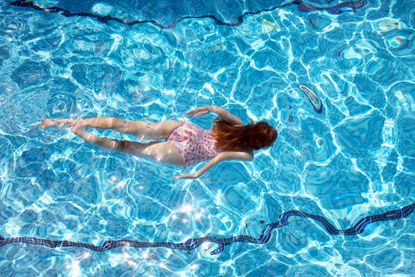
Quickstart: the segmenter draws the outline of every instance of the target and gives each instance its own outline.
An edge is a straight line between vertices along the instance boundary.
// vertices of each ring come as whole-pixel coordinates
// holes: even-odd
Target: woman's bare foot
[[[47,128],[52,127],[54,123],[52,119],[42,119],[41,125],[40,128],[43,129]]]
[[[41,129],[50,128],[50,127],[61,128],[70,126],[73,124],[74,120],[68,119],[52,119],[44,118],[46,119],[42,119],[41,125]]]
[[[78,124],[74,123],[76,124],[72,125],[71,130],[74,134],[78,136],[84,140],[88,142],[93,142],[95,137],[95,136],[85,131],[84,126],[81,125],[83,124]]]

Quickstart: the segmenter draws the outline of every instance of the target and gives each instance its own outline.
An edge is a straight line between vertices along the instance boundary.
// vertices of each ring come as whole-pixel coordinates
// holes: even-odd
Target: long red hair
[[[216,119],[212,128],[213,134],[217,142],[217,146],[223,151],[252,151],[271,146],[278,136],[277,130],[264,121],[256,123],[252,123],[245,125],[233,125],[221,119]]]

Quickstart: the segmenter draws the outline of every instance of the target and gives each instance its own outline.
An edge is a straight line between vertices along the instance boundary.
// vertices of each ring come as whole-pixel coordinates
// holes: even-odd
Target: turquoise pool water
[[[310,1],[306,3],[328,8],[320,11],[301,9],[295,4],[255,14],[246,14],[239,26],[219,25],[213,18],[191,18],[179,21],[172,29],[162,29],[150,23],[128,25],[111,20],[105,23],[88,16],[70,16],[28,8],[11,6],[9,1],[0,2],[0,197],[0,236],[6,238],[23,237],[80,242],[101,245],[104,241],[125,239],[149,242],[183,242],[191,238],[211,236],[224,238],[239,235],[258,237],[266,224],[277,221],[282,213],[289,210],[299,210],[324,217],[339,229],[347,229],[364,217],[402,208],[415,202],[415,45],[415,2],[408,1],[369,1],[354,11],[346,6],[337,14],[331,9],[342,1]],[[332,236],[318,222],[303,218],[290,218],[289,224],[273,231],[270,241],[265,244],[236,243],[226,246],[221,254],[210,255],[217,245],[209,242],[189,251],[161,247],[141,249],[126,246],[98,253],[81,247],[48,247],[14,243],[0,247],[0,271],[7,276],[57,276],[61,275],[126,276],[216,275],[367,276],[390,274],[411,275],[415,270],[415,214],[405,218],[368,224],[364,232],[355,236]],[[157,120],[171,119],[188,120],[183,116],[189,109],[206,104],[222,105],[246,122],[265,119],[281,133],[274,148],[258,152],[252,163],[230,162],[220,164],[198,180],[173,180],[171,176],[194,170],[171,167],[118,153],[111,153],[83,143],[67,130],[40,130],[38,124],[42,117],[81,117],[112,116],[133,119]],[[139,0],[129,7],[119,1],[86,2],[78,6],[68,1],[45,1],[34,1],[41,7],[58,6],[73,12],[106,15],[128,22],[151,19],[166,26],[189,14],[194,16],[213,15],[223,23],[235,23],[243,12],[271,9],[275,3],[271,1],[225,4],[191,6],[179,11],[180,5],[164,6],[144,12]],[[317,94],[323,105],[321,113],[316,112],[300,85],[306,86]],[[208,130],[214,116],[191,120]],[[108,137],[123,138],[118,133],[100,132]]]

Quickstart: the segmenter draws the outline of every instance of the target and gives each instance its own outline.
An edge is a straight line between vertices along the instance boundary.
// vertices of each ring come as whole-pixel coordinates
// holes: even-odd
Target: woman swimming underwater
[[[159,162],[186,167],[206,160],[210,161],[194,174],[183,174],[173,178],[178,179],[194,179],[200,177],[215,165],[224,160],[238,160],[251,161],[254,156],[254,151],[271,146],[278,136],[277,131],[266,122],[251,123],[245,126],[240,119],[223,108],[216,106],[203,106],[190,111],[186,116],[193,117],[202,116],[212,112],[217,114],[218,118],[213,123],[212,131],[203,129],[193,123],[170,120],[160,122],[134,121],[105,117],[76,120],[68,119],[43,119],[41,128],[58,127],[70,127],[72,132],[87,142],[92,143],[111,150],[123,152],[141,157],[152,159]],[[155,140],[166,139],[165,141],[155,141],[146,143],[124,140],[115,140],[97,136],[85,131],[85,127],[100,129],[112,129],[122,133],[133,134],[143,139]]]

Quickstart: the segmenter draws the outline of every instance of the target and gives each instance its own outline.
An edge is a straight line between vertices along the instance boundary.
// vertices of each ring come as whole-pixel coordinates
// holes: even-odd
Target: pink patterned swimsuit
[[[216,146],[216,141],[211,132],[207,130],[203,129],[196,125],[192,123],[184,123],[174,130],[169,137],[167,141],[174,146],[182,156],[186,166],[193,165],[202,161],[210,159],[214,157],[218,154],[218,150]]]

